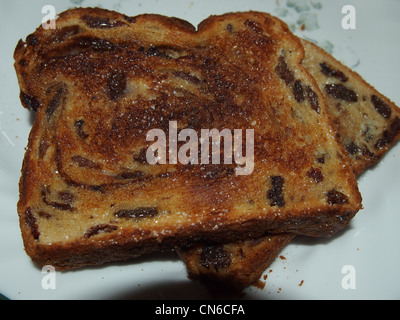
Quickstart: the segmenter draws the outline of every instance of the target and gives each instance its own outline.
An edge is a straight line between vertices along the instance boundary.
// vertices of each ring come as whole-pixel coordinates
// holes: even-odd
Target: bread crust
[[[302,45],[283,22],[267,14],[256,12],[231,13],[206,19],[196,30],[188,22],[158,15],[143,15],[131,17],[105,10],[80,8],[63,12],[56,21],[57,30],[38,29],[17,45],[14,56],[23,106],[37,110],[22,169],[18,210],[26,251],[38,265],[51,264],[62,270],[134,257],[147,252],[202,241],[224,242],[263,235],[266,231],[273,233],[289,232],[314,236],[330,236],[345,227],[361,207],[361,196],[346,153],[338,142],[322,97],[314,80],[300,64],[305,53]],[[145,139],[147,130],[158,128],[168,131],[168,120],[180,120],[180,129],[225,128],[255,130],[255,171],[249,176],[234,176],[232,165],[211,165],[188,166],[172,164],[153,166],[143,162],[143,153],[150,145]],[[322,182],[321,174],[331,177]],[[317,158],[324,157],[324,164]]]

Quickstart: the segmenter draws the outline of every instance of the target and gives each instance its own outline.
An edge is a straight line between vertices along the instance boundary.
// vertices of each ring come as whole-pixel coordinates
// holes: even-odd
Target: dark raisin
[[[227,166],[229,165],[225,165],[219,164],[221,165],[217,165],[207,166],[208,165],[201,166],[202,169],[201,174],[201,178],[210,179],[220,179],[231,176],[235,173],[235,169],[232,167]]]
[[[200,264],[204,267],[208,269],[212,266],[214,267],[218,273],[218,269],[224,268],[228,268],[230,266],[231,262],[231,258],[229,253],[221,246],[207,246],[209,247],[204,247],[201,252],[200,259]]]
[[[20,99],[24,107],[25,107],[30,110],[32,109],[33,110],[36,112],[40,104],[38,100],[34,97],[26,94],[22,91],[20,91]]]
[[[62,201],[68,203],[73,203],[75,199],[75,196],[72,194],[68,192],[64,191],[63,192],[59,192],[58,194],[58,198]]]
[[[375,149],[380,149],[386,146],[392,142],[393,142],[396,137],[400,132],[400,118],[396,117],[392,122],[390,125],[389,130],[385,130],[383,133],[382,138],[377,141],[375,145]]]
[[[52,216],[52,215],[48,213],[43,211],[39,211],[38,216],[39,214],[39,218],[40,217],[47,219],[47,220],[51,218]]]
[[[125,171],[127,172],[123,172],[116,176],[117,179],[121,179],[125,180],[134,179],[140,178],[144,176],[144,173],[140,171]]]
[[[312,168],[307,172],[307,176],[312,179],[317,183],[318,183],[322,182],[324,178],[322,173],[320,169],[316,168]]]
[[[100,185],[92,185],[91,187],[90,185],[90,190],[93,191],[101,193],[105,192],[104,191],[104,186]]]
[[[283,190],[284,178],[280,176],[272,176],[271,178],[271,182],[272,188],[267,192],[267,196],[270,201],[271,199],[270,205],[272,206],[276,206],[281,207],[285,206],[285,202],[284,198],[282,194]]]
[[[372,152],[370,151],[366,145],[365,144],[362,148],[362,155],[368,157],[372,159],[377,159],[376,155]]]
[[[384,147],[393,142],[395,136],[391,131],[387,130],[385,130],[382,135],[382,138],[378,140],[375,146],[378,149],[380,149]]]
[[[86,139],[90,136],[84,132],[83,128],[85,124],[84,120],[78,120],[74,123],[75,125],[76,132],[79,137],[83,139]]]
[[[45,186],[42,190],[41,194],[42,196],[42,201],[47,205],[59,210],[72,211],[75,209],[68,203],[63,203],[52,201],[48,199],[48,196],[50,193],[49,189],[46,187]]]
[[[346,149],[349,153],[350,155],[354,155],[358,153],[360,150],[360,148],[353,142],[351,142],[345,145]]]
[[[138,51],[143,52],[148,57],[156,56],[161,58],[172,59],[177,59],[189,55],[186,51],[181,48],[175,47],[173,46],[164,45],[160,46],[150,46],[148,49],[144,50],[144,48],[140,47]]]
[[[28,35],[26,39],[26,43],[30,45],[35,46],[39,44],[39,39],[36,35],[32,34]]]
[[[340,99],[349,102],[357,102],[358,100],[357,94],[352,90],[345,87],[344,85],[340,84],[326,84],[325,89],[326,93],[337,99]]]
[[[302,103],[303,102],[305,98],[304,96],[303,87],[300,80],[296,80],[294,83],[293,87],[293,91],[295,98],[296,101],[300,103]]]
[[[294,82],[294,73],[289,69],[284,57],[282,56],[280,56],[278,60],[278,64],[275,69],[275,71],[280,78],[285,81],[286,84],[289,85]]]
[[[310,86],[306,86],[306,95],[312,109],[318,113],[320,113],[320,109],[318,97],[316,93],[314,92]]]
[[[196,85],[201,83],[201,80],[197,77],[187,72],[181,71],[173,71],[172,74],[177,77],[192,83]]]
[[[114,44],[113,44],[107,40],[99,38],[89,37],[85,36],[87,37],[80,37],[77,41],[77,45],[82,48],[90,48],[97,51],[104,51],[111,50],[114,48]]]
[[[133,159],[135,161],[141,164],[146,164],[148,163],[147,158],[147,150],[148,149],[144,148],[140,150],[139,154],[134,154]]]
[[[76,155],[76,156],[71,157],[71,160],[79,165],[79,167],[93,169],[100,169],[101,167],[101,165],[94,162],[90,160],[80,156]]]
[[[46,116],[49,121],[56,110],[57,110],[61,103],[64,95],[65,90],[63,86],[60,86],[56,91],[56,92],[53,97],[48,104],[46,108]]]
[[[108,76],[107,85],[108,92],[110,99],[114,101],[120,99],[118,98],[122,97],[124,91],[126,87],[126,77],[124,73],[122,72],[113,72]]]
[[[38,240],[40,235],[40,233],[38,229],[38,225],[36,217],[33,215],[30,207],[28,207],[25,212],[25,221],[26,225],[30,228],[32,236],[33,236],[35,240]]]
[[[227,28],[228,32],[232,34],[233,32],[233,25],[229,23],[226,28]]]
[[[263,30],[259,23],[255,21],[247,19],[244,23],[244,25],[252,30],[257,33],[263,33]]]
[[[87,231],[84,235],[85,238],[89,238],[95,235],[102,233],[110,233],[118,229],[118,227],[113,225],[105,224],[102,224],[89,228]]]
[[[376,111],[384,118],[389,119],[391,116],[392,109],[391,111],[391,109],[385,102],[375,95],[372,95],[371,100],[374,106]]]
[[[134,17],[132,17],[124,15],[124,19],[129,22],[131,23],[135,23],[136,22],[136,18]]]
[[[317,162],[321,164],[325,164],[325,155],[321,155],[317,157]]]
[[[348,197],[344,194],[336,190],[332,190],[326,193],[328,202],[331,205],[340,205],[344,204],[349,203]]]
[[[114,215],[118,218],[130,218],[128,219],[134,218],[132,219],[139,218],[148,218],[153,217],[159,214],[159,213],[156,207],[142,207],[138,208],[125,210],[120,210],[114,213]]]
[[[111,20],[107,17],[102,17],[86,15],[81,16],[81,20],[85,22],[88,27],[92,28],[105,29],[119,27],[124,25],[126,24],[122,21],[113,21]]]
[[[347,82],[348,80],[348,78],[342,71],[338,70],[334,70],[330,67],[324,62],[322,63],[320,63],[321,71],[323,74],[327,76],[336,78],[343,82]]]
[[[42,159],[43,159],[47,151],[50,146],[50,143],[46,140],[42,139],[40,142],[39,149],[39,158]]]
[[[146,55],[150,57],[153,56],[158,56],[163,54],[163,53],[159,51],[157,47],[151,46],[147,49],[146,54]]]
[[[394,137],[392,133],[390,131],[386,130],[385,130],[382,135],[382,138],[381,138],[376,142],[375,147],[376,149],[380,149],[386,146],[391,143],[394,139]]]

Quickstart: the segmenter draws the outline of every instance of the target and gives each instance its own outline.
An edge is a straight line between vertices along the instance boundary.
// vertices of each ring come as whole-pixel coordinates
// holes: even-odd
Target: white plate
[[[42,11],[42,6],[50,4],[59,12],[76,5],[87,6],[94,4],[104,8],[116,10],[132,16],[143,13],[157,13],[183,18],[196,25],[211,14],[219,14],[232,11],[256,10],[270,12],[279,16],[295,29],[296,34],[313,39],[332,51],[333,55],[352,67],[380,91],[399,105],[400,61],[398,57],[400,50],[400,1],[351,0],[356,12],[356,30],[342,28],[342,7],[349,3],[339,0],[333,1],[311,0],[297,1],[289,0],[263,1],[259,0],[235,1],[231,0],[217,1],[152,1],[95,1],[81,0],[7,1],[1,0],[0,5],[0,56],[1,60],[0,87],[0,178],[0,293],[11,299],[106,299],[122,298],[143,299],[194,299],[209,298],[209,293],[204,287],[188,280],[184,264],[173,256],[155,254],[132,261],[65,273],[56,273],[56,288],[46,290],[41,286],[44,276],[24,252],[18,224],[16,208],[21,164],[31,124],[31,116],[28,111],[22,108],[19,99],[19,90],[13,66],[13,51],[19,39],[24,38],[38,27],[45,15]],[[277,259],[265,273],[267,277],[264,289],[249,288],[244,298],[251,299],[400,299],[400,231],[400,217],[398,213],[400,206],[400,145],[396,145],[378,165],[359,178],[359,184],[364,200],[364,208],[355,218],[347,229],[331,239],[297,239],[281,253],[286,259]],[[317,23],[306,24],[307,28],[318,27],[313,30],[301,30],[302,13],[317,19]],[[355,284],[355,288],[345,288],[348,283]],[[354,282],[344,281],[352,275]]]

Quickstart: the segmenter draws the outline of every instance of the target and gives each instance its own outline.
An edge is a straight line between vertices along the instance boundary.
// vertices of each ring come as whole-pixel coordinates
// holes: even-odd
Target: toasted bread
[[[306,52],[303,64],[315,79],[324,95],[329,111],[333,118],[339,132],[341,141],[350,155],[355,174],[358,176],[368,168],[376,164],[382,157],[400,138],[400,109],[390,100],[363,79],[360,75],[341,63],[332,56],[312,42],[305,40],[301,40]]]
[[[61,270],[131,258],[150,251],[186,245],[198,241],[226,242],[271,233],[288,232],[313,236],[330,236],[345,227],[361,207],[361,198],[347,153],[339,142],[321,94],[314,80],[301,64],[304,54],[303,46],[283,22],[265,13],[246,12],[212,16],[200,23],[197,30],[186,21],[157,15],[143,15],[132,17],[101,9],[79,8],[61,13],[56,21],[56,29],[38,29],[17,45],[14,55],[23,106],[37,110],[23,163],[18,208],[25,250],[38,265],[50,264]],[[201,162],[188,165],[177,162],[169,153],[167,164],[150,164],[147,155],[153,144],[146,137],[151,129],[160,130],[170,137],[173,132],[169,124],[177,122],[176,130],[193,129],[200,137],[201,129],[254,130],[254,171],[249,175],[236,175],[239,164]]]
[[[357,176],[361,174],[368,168],[377,163],[388,150],[393,146],[400,136],[400,110],[396,105],[366,82],[359,74],[351,70],[315,44],[302,39],[305,50],[305,57],[302,64],[310,71],[324,95],[329,111],[337,126],[341,141],[348,151],[351,157],[352,165]],[[198,245],[191,248],[178,250],[179,255],[186,264],[190,277],[196,279],[211,280],[236,289],[240,290],[258,281],[265,270],[280,252],[291,240],[290,235],[267,235],[254,240],[247,240],[213,247],[214,252],[218,252],[225,257],[225,261],[231,262],[216,267],[209,263],[204,264],[200,258],[210,251],[210,246],[204,246]]]

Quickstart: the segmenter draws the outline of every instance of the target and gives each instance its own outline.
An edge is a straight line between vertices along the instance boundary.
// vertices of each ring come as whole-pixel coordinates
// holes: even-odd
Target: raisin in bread
[[[200,23],[197,30],[184,20],[157,15],[127,16],[107,10],[78,8],[61,13],[56,21],[56,29],[38,29],[17,45],[14,56],[23,106],[37,110],[23,163],[18,208],[25,250],[38,265],[50,264],[61,270],[131,258],[150,251],[186,245],[198,241],[226,242],[271,233],[289,232],[314,236],[330,236],[345,227],[361,207],[361,198],[347,153],[338,141],[321,93],[315,81],[301,64],[304,54],[303,46],[283,22],[265,13],[246,12],[212,16]],[[207,157],[198,164],[181,164],[170,153],[166,164],[150,164],[146,156],[154,143],[145,138],[152,128],[172,137],[183,129],[193,129],[200,138],[202,129],[237,130],[243,133],[243,150],[246,140],[254,149],[254,171],[247,175],[236,175],[240,162],[215,164]],[[247,129],[254,129],[254,142],[244,138]],[[178,126],[174,129],[170,123],[175,121]],[[160,146],[158,157],[163,153]]]
[[[381,158],[395,143],[400,137],[400,110],[395,104],[365,81],[360,75],[341,63],[332,56],[312,42],[305,40],[301,40],[306,52],[303,64],[316,80],[325,98],[329,112],[332,116],[340,134],[340,139],[350,155],[356,175],[361,174],[364,170],[378,162]]]
[[[355,173],[359,175],[372,165],[376,164],[389,149],[393,146],[400,136],[400,110],[396,105],[366,82],[359,74],[345,66],[329,54],[315,44],[306,40],[302,40],[305,50],[305,57],[302,63],[311,73],[322,91],[329,110],[337,126],[341,141],[349,152]],[[257,281],[271,262],[290,241],[290,235],[267,235],[256,239],[243,241],[216,246],[197,246],[178,250],[178,254],[185,263],[190,277],[196,279],[211,280],[236,289],[241,290]],[[221,264],[219,257],[223,257],[224,264]]]

